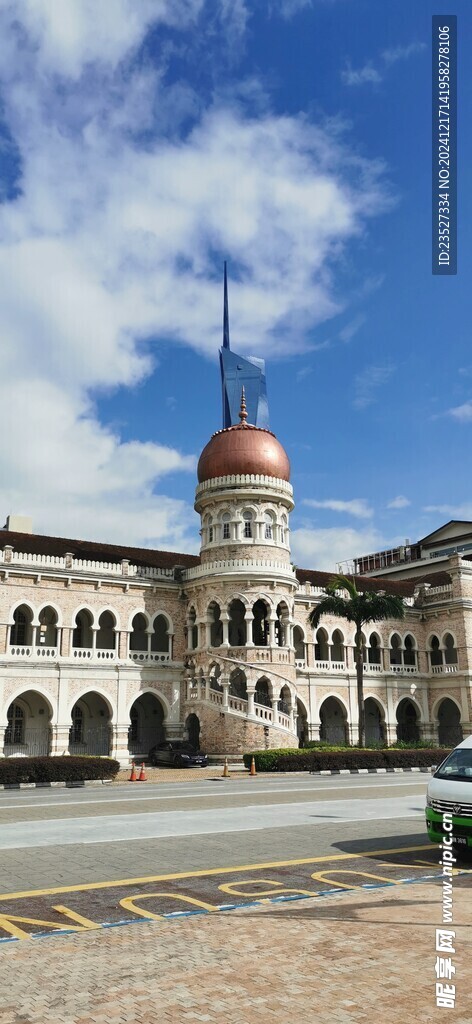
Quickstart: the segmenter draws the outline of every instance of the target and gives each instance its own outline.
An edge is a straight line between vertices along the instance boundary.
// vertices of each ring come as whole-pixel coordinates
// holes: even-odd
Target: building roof
[[[451,581],[450,575],[444,571],[433,573],[418,577],[400,580],[396,580],[386,577],[372,577],[347,575],[347,578],[353,580],[360,592],[370,591],[374,592],[381,591],[401,597],[408,597],[413,596],[415,589],[422,583],[427,583],[433,586],[447,586]],[[338,573],[303,569],[296,569],[296,575],[300,583],[309,583],[313,586],[325,588],[328,583],[339,575]]]
[[[9,544],[18,552],[62,557],[69,552],[78,558],[115,563],[127,558],[132,564],[157,568],[170,569],[176,566],[191,567],[200,564],[200,556],[150,549],[117,545],[74,539],[16,532],[3,529],[0,533],[0,549]]]

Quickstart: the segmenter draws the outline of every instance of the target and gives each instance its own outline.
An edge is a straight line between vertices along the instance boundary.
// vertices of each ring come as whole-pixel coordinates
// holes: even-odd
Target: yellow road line
[[[4,901],[8,900],[94,890],[127,886],[180,879],[204,877],[271,868],[286,867],[344,860],[349,860],[366,857],[423,851],[432,849],[431,844],[418,846],[386,849],[353,853],[338,854],[284,861],[267,862],[245,865],[240,865],[224,868],[202,869],[190,871],[90,883],[0,894],[0,900]]]

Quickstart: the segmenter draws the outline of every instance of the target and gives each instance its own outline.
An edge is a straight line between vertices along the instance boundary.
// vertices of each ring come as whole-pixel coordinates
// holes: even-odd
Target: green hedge
[[[400,749],[396,748],[372,749],[347,748],[343,747],[335,748],[328,749],[282,749],[250,752],[244,755],[244,765],[249,768],[253,756],[255,761],[256,770],[262,772],[286,772],[299,771],[318,772],[324,770],[339,770],[363,768],[430,767],[434,764],[440,764],[451,750],[441,747]]]
[[[78,783],[88,780],[96,780],[113,779],[119,770],[119,762],[110,758],[87,756],[40,756],[36,757],[7,758],[0,759],[0,784],[16,786],[21,783],[49,783],[55,781]]]

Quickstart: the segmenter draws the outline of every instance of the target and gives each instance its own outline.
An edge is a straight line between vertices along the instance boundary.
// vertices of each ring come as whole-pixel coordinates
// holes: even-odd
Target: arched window
[[[247,634],[246,632],[245,609],[243,602],[239,599],[234,599],[230,604],[228,610],[229,617],[228,630],[228,640],[231,647],[245,646]]]
[[[198,626],[196,622],[196,614],[195,610],[192,606],[188,611],[187,622],[187,645],[188,649],[193,650],[198,647]]]
[[[275,632],[276,644],[281,647],[287,645],[287,637],[289,618],[289,610],[287,605],[283,600],[277,607],[277,618],[275,624]]]
[[[257,681],[254,695],[255,703],[264,707],[271,707],[272,705],[268,679],[262,678]]]
[[[329,652],[328,637],[326,632],[323,628],[319,628],[316,633],[315,652],[315,661],[328,662],[329,660]]]
[[[244,538],[252,538],[253,535],[252,530],[252,525],[253,517],[251,511],[245,510],[243,513],[243,524],[244,522],[243,534]]]
[[[298,626],[294,626],[293,633],[293,640],[295,651],[295,660],[301,662],[305,662],[305,646],[304,637],[302,629]]]
[[[41,646],[50,647],[57,647],[57,612],[51,607],[47,607],[42,609],[39,615],[39,621],[40,625],[37,629],[37,641]]]
[[[264,520],[265,528],[264,535],[266,540],[273,540],[273,517],[270,512],[266,512],[264,516]]]
[[[213,521],[212,517],[209,517],[208,522],[208,537],[209,543],[213,542],[214,538],[214,530]]]
[[[372,633],[370,637],[369,642],[368,658],[369,664],[376,665],[381,665],[381,651],[380,638],[376,633]]]
[[[403,658],[403,662],[405,666],[416,666],[416,655],[415,642],[414,637],[409,634],[405,638],[404,645]]]
[[[72,713],[72,724],[70,738],[70,743],[75,744],[83,743],[84,729],[84,720],[83,709],[79,704],[75,704]]]
[[[441,650],[439,638],[435,635],[431,637],[430,644],[430,663],[431,667],[442,666],[443,662],[443,651]]]
[[[25,718],[23,708],[17,703],[12,703],[8,709],[7,716],[7,727],[5,733],[5,737],[4,741],[5,745],[24,744],[24,732]]]
[[[229,694],[238,698],[241,699],[247,700],[247,688],[246,675],[241,669],[237,668],[230,674]]]
[[[222,517],[223,535],[223,540],[227,540],[230,539],[230,524],[231,518],[229,513],[224,513]]]
[[[73,648],[92,648],[92,618],[90,613],[85,609],[78,612],[76,616],[72,644]]]
[[[208,619],[210,623],[210,647],[218,647],[222,644],[223,636],[222,623],[220,617],[220,606],[215,602],[211,602],[208,609]]]
[[[100,616],[98,624],[99,627],[96,636],[96,648],[102,650],[115,650],[115,619],[113,615],[110,611],[106,610]]]
[[[401,640],[399,634],[393,634],[391,639],[390,650],[390,666],[398,666],[402,665],[402,657]]]
[[[458,661],[458,657],[457,650],[455,646],[455,642],[453,637],[450,633],[446,633],[444,637],[445,659],[446,665],[456,665]]]
[[[261,598],[254,603],[252,610],[253,612],[253,642],[255,646],[267,646],[269,642],[269,610],[265,602]]]
[[[151,652],[167,653],[169,650],[169,646],[168,623],[164,615],[160,614],[156,616],[153,625],[153,631],[151,637]]]
[[[333,633],[332,637],[331,652],[331,662],[344,663],[344,637],[340,630],[336,629]]]
[[[132,630],[130,636],[130,650],[135,651],[146,652],[148,643],[146,618],[143,614],[139,613],[134,616],[132,623]]]
[[[32,642],[32,628],[31,624],[33,616],[31,609],[26,605],[22,605],[15,610],[13,617],[13,625],[11,626],[10,641],[11,645],[30,645]]]

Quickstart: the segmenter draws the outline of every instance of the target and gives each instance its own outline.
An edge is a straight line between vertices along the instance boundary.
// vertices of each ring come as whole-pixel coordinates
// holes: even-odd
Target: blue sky
[[[6,0],[0,7],[2,162],[0,269],[2,356],[0,383],[0,472],[3,512],[30,513],[35,531],[192,551],[198,548],[198,520],[192,509],[197,455],[222,420],[217,355],[221,339],[223,259],[229,260],[231,347],[266,359],[271,426],[291,456],[296,505],[292,520],[292,553],[297,565],[331,569],[338,560],[423,536],[449,518],[472,518],[472,500],[467,472],[472,425],[472,357],[469,343],[471,202],[465,171],[471,160],[471,94],[466,54],[471,45],[472,11],[468,0],[455,1],[459,39],[459,271],[456,278],[431,276],[431,16],[438,8],[427,0],[379,4],[377,0],[139,0],[60,0]]]

